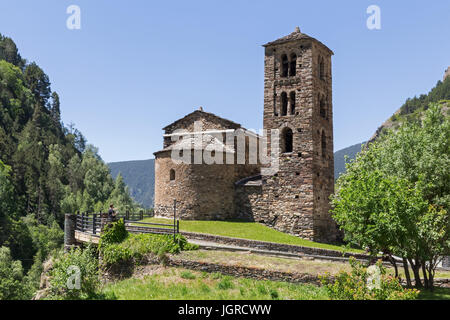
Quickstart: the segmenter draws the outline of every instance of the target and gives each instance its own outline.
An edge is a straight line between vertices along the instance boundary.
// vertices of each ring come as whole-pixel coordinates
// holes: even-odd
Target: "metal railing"
[[[174,219],[172,224],[157,223],[149,222],[143,222],[142,220],[147,217],[152,217],[153,215],[147,215],[142,211],[138,213],[131,213],[127,212],[123,214],[119,214],[112,218],[106,213],[78,213],[76,217],[76,230],[79,231],[95,235],[100,235],[105,226],[120,219],[123,219],[126,227],[127,231],[134,233],[172,234],[175,235],[179,233],[179,219]]]

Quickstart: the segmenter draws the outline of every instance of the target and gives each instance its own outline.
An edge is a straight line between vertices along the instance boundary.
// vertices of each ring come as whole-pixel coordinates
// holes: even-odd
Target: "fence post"
[[[93,225],[92,229],[93,228],[92,230],[94,235],[96,234],[96,224],[97,214],[94,213],[93,216]]]
[[[73,214],[65,214],[64,231],[64,250],[67,252],[70,248],[72,245],[76,244],[76,240],[75,235],[76,225],[77,215]]]
[[[85,232],[84,231],[85,227],[85,213],[82,212],[81,215],[81,231]]]
[[[143,212],[141,209],[140,214],[140,220],[143,220]]]
[[[179,233],[179,219],[177,219],[177,233]]]
[[[130,214],[131,213],[127,210],[125,214],[125,220],[129,220]]]

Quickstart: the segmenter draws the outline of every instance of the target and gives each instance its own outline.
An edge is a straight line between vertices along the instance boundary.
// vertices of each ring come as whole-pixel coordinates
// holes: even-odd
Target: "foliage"
[[[441,100],[450,100],[450,81],[448,77],[445,81],[438,81],[435,87],[427,94],[423,94],[418,97],[415,97],[406,101],[404,105],[400,109],[400,114],[403,115],[411,114],[417,110],[424,110],[428,109],[429,105],[437,102]]]
[[[409,283],[409,273],[406,261],[411,265],[417,286],[421,286],[419,270],[423,268],[426,287],[432,287],[435,269],[440,257],[450,253],[450,220],[449,216],[450,194],[450,120],[443,116],[439,106],[433,105],[426,113],[422,123],[406,123],[396,131],[388,133],[384,138],[372,143],[359,154],[356,159],[347,165],[347,173],[338,178],[336,192],[332,199],[334,217],[345,233],[346,240],[356,245],[366,248],[374,255],[381,251],[389,256],[396,255],[405,259],[405,274]]]
[[[83,299],[93,299],[97,297],[100,286],[100,283],[98,269],[98,261],[95,250],[91,247],[86,248],[88,249],[73,248],[69,253],[62,253],[57,257],[53,268],[50,272],[50,276],[51,292],[50,299],[76,300]],[[79,288],[77,290],[75,276],[76,268],[78,268],[80,272]],[[74,285],[72,289],[70,288],[68,284]]]
[[[375,266],[376,274],[371,274],[368,269],[352,257],[349,262],[352,268],[352,272],[346,272],[342,271],[336,276],[334,281],[327,275],[321,277],[321,282],[326,288],[331,299],[336,300],[411,300],[416,299],[419,293],[416,289],[404,289],[396,278],[386,274],[386,270],[379,260]]]
[[[14,300],[31,299],[31,293],[28,289],[24,281],[23,270],[22,266],[20,261],[14,261],[11,256],[9,248],[5,247],[0,247],[0,300]]]
[[[105,265],[111,265],[118,262],[134,260],[138,264],[147,254],[151,253],[161,258],[168,253],[176,254],[183,250],[194,250],[199,247],[188,243],[186,239],[181,235],[176,235],[174,240],[173,235],[153,234],[129,234],[127,238],[122,243],[114,243],[100,247],[103,257],[103,261]]]
[[[119,220],[110,224],[106,226],[102,233],[99,243],[99,247],[104,247],[112,244],[119,243],[120,243],[127,238],[128,234],[127,230],[126,229],[125,224],[123,219],[119,219]]]
[[[61,249],[64,241],[64,233],[55,220],[47,225],[39,224],[34,215],[31,214],[23,219],[25,226],[29,230],[32,241],[32,245],[36,253],[33,259],[33,264],[26,277],[29,286],[36,290],[38,289],[40,281],[40,277],[43,270],[43,264],[47,257],[54,255]]]

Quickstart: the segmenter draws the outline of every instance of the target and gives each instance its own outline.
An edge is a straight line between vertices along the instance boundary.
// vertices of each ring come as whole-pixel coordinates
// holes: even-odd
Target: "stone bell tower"
[[[269,176],[263,176],[262,191],[268,206],[267,223],[281,231],[290,233],[305,239],[323,242],[332,242],[336,240],[337,229],[330,212],[329,197],[334,191],[333,119],[332,106],[332,90],[331,59],[333,52],[319,41],[303,33],[297,28],[293,33],[264,45],[265,49],[264,116],[264,130],[279,129],[280,134],[279,145],[279,172]],[[269,144],[269,152],[273,147]]]

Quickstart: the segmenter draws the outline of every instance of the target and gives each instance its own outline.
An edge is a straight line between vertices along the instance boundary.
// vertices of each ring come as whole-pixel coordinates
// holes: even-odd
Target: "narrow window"
[[[175,171],[176,170],[172,169],[170,171],[170,179],[171,181],[175,180]]]
[[[321,140],[322,156],[324,159],[326,156],[326,138],[325,133],[326,132],[322,131]]]
[[[286,55],[282,55],[281,60],[281,69],[282,71],[281,76],[283,77],[287,77],[288,75],[289,68],[289,64],[288,59]]]
[[[274,116],[278,116],[277,107],[277,95],[275,92],[273,100],[273,108]]]
[[[319,59],[319,78],[323,80],[325,80],[325,65],[324,60],[321,56]]]
[[[289,76],[296,76],[297,57],[296,54],[292,54],[291,57],[289,72]]]
[[[281,95],[281,116],[285,116],[287,115],[288,105],[288,100],[287,95],[284,91]]]
[[[295,91],[291,91],[293,92],[290,92],[290,113],[291,115],[295,115],[296,103],[296,95]]]
[[[293,133],[291,129],[289,128],[285,128],[282,133],[282,152],[284,153],[288,153],[293,151]]]
[[[319,100],[320,102],[319,101],[320,111],[320,116],[324,118],[326,118],[326,105],[325,100],[323,96],[320,96]]]

